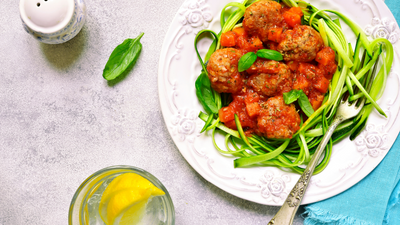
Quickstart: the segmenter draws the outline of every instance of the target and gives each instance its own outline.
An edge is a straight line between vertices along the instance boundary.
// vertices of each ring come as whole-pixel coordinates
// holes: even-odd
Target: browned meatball
[[[287,30],[281,35],[282,39],[277,48],[277,49],[283,56],[285,61],[290,61],[309,62],[315,59],[316,55],[324,46],[323,41],[319,33],[311,27],[304,25],[297,26],[292,30]]]
[[[257,120],[257,124],[258,128],[257,133],[260,135],[268,137],[266,138],[283,139],[292,138],[295,133],[300,129],[300,117],[293,104],[287,105],[284,101],[282,96],[278,96],[269,98],[266,102],[262,104],[262,109],[260,114]]]
[[[281,24],[283,20],[283,15],[282,17],[281,10],[282,6],[278,3],[274,1],[266,0],[262,0],[257,2],[256,2],[249,6],[246,10],[244,14],[243,27],[247,33],[251,36],[257,36],[264,42],[268,41],[268,32],[270,28],[277,26]]]
[[[256,73],[250,76],[248,80],[247,84],[255,90],[258,94],[270,97],[270,96],[274,96],[279,95],[292,89],[293,81],[293,75],[286,64],[275,61],[269,60],[262,60],[258,59],[247,71],[249,74]]]
[[[227,48],[223,49],[219,49],[212,54],[210,58],[207,66],[208,76],[211,82],[211,85],[213,89],[220,93],[235,93],[241,90],[243,83],[241,76],[238,71],[238,61],[242,55],[242,51],[232,48]]]

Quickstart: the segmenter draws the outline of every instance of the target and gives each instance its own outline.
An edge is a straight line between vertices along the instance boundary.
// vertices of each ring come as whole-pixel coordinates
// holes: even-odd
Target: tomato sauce
[[[299,54],[306,54],[305,57],[309,57],[313,50],[315,58],[305,61],[288,60],[280,62],[273,61],[277,66],[272,68],[258,66],[259,60],[248,70],[240,73],[243,85],[240,91],[232,94],[233,100],[228,106],[224,107],[219,110],[219,118],[226,126],[232,129],[236,129],[234,115],[237,114],[241,124],[247,135],[254,133],[272,138],[292,138],[292,135],[299,129],[300,119],[298,111],[293,104],[287,105],[283,102],[282,94],[293,89],[298,90],[302,90],[307,95],[312,106],[315,110],[320,107],[329,88],[330,81],[337,68],[337,64],[335,60],[335,53],[330,47],[322,46],[312,43],[306,43],[305,46],[300,46]],[[221,45],[224,47],[231,47],[239,50],[244,54],[248,52],[256,52],[261,49],[269,49],[276,50],[279,44],[287,38],[287,34],[300,26],[305,27],[301,22],[302,13],[300,7],[290,8],[282,6],[280,11],[281,21],[278,17],[273,20],[273,25],[267,31],[262,34],[258,35],[253,30],[249,31],[241,27],[228,32],[221,35]],[[254,88],[254,85],[250,85],[250,79],[252,83],[260,80],[268,84],[276,85],[272,88],[283,91],[275,93],[273,96],[268,96],[263,92]],[[251,13],[247,13],[248,17],[253,16],[256,10],[266,10],[263,8],[257,8],[254,6]],[[259,75],[258,80],[250,77]],[[268,36],[265,41],[265,33]],[[322,38],[316,37],[322,42]],[[275,67],[278,71],[272,71]],[[266,7],[261,5],[258,7]],[[260,83],[264,85],[265,89],[265,83]],[[297,49],[294,49],[295,54]]]

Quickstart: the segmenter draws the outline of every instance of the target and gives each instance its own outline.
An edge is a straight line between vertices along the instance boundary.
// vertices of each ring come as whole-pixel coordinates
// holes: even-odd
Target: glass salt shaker
[[[86,19],[86,6],[83,0],[20,0],[19,8],[20,10],[20,14],[24,29],[38,40],[44,43],[51,44],[58,44],[66,42],[76,36],[82,28]]]

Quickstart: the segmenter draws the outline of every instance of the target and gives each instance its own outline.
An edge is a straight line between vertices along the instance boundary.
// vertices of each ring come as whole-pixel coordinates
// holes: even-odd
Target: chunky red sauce
[[[271,138],[291,138],[300,127],[300,116],[294,104],[288,105],[284,103],[282,94],[294,89],[301,90],[307,95],[311,104],[316,111],[321,105],[325,94],[328,90],[330,81],[337,68],[335,60],[335,52],[330,48],[324,46],[321,36],[312,28],[301,24],[302,13],[300,8],[288,8],[273,1],[261,0],[248,7],[244,15],[243,28],[237,28],[221,35],[221,44],[224,48],[216,51],[211,57],[207,67],[212,87],[219,92],[232,93],[233,100],[229,105],[220,109],[219,114],[220,120],[229,128],[236,129],[234,114],[238,115],[242,126],[248,135],[254,133]],[[280,62],[258,58],[256,62],[246,71],[239,73],[237,69],[238,59],[247,52],[256,52],[261,49],[271,49],[279,51],[284,56],[284,61]]]

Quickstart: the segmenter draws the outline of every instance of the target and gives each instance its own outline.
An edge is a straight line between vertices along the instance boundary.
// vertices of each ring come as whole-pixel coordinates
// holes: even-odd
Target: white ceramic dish
[[[281,205],[298,178],[298,174],[290,173],[274,167],[265,167],[233,169],[233,158],[223,156],[217,152],[212,143],[210,134],[198,134],[204,123],[198,117],[198,113],[203,110],[196,97],[194,83],[201,70],[194,48],[194,39],[197,32],[202,29],[207,28],[220,32],[219,19],[220,11],[230,0],[213,1],[209,0],[187,0],[182,5],[172,23],[164,41],[160,57],[158,82],[160,102],[164,118],[169,131],[180,152],[195,170],[210,182],[229,193],[244,199],[267,205]],[[399,44],[400,30],[392,14],[382,0],[310,0],[311,3],[320,9],[333,9],[341,12],[360,25],[372,39],[378,36],[388,38],[395,46],[395,58],[392,71],[389,76],[385,92],[379,103],[388,116],[387,120],[375,112],[371,114],[366,130],[354,141],[346,139],[335,145],[329,165],[323,172],[313,177],[306,195],[302,203],[306,204],[323,200],[340,193],[354,185],[367,175],[379,164],[393,144],[400,129],[400,118],[399,113],[400,101],[399,92],[400,80],[399,67]],[[211,42],[204,40],[198,44],[200,55],[204,56]],[[354,42],[355,38],[350,29],[344,26],[348,40]]]

